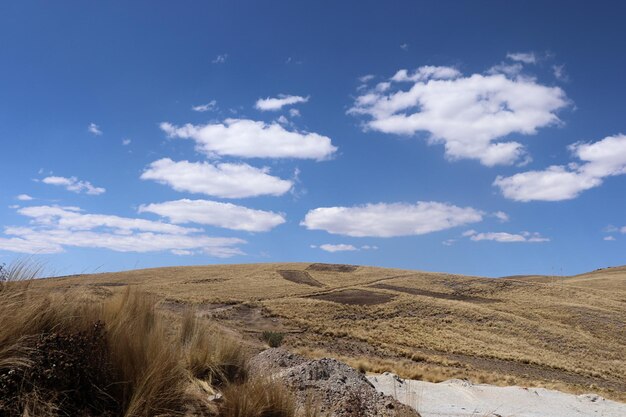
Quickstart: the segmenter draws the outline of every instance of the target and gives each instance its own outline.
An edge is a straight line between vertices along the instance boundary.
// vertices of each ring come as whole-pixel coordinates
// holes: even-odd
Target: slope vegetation
[[[163,268],[46,279],[36,283],[39,288],[54,292],[80,287],[105,298],[130,286],[139,286],[160,299],[162,308],[175,315],[193,305],[197,314],[217,320],[225,330],[238,334],[253,345],[260,346],[261,334],[268,331],[283,333],[286,347],[313,358],[333,356],[362,370],[376,372],[391,371],[403,377],[436,382],[452,378],[467,378],[473,381],[505,385],[515,384],[553,388],[575,393],[594,392],[616,400],[626,400],[626,291],[624,287],[626,268],[616,268],[555,280],[544,277],[522,277],[495,279],[361,266],[292,263],[284,264],[224,265]]]

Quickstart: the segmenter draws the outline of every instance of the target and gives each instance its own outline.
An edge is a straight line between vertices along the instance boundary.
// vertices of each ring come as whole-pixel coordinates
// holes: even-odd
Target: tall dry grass
[[[216,327],[198,318],[193,310],[186,311],[180,320],[180,326],[175,326],[157,311],[158,299],[131,287],[104,300],[95,299],[86,292],[72,289],[65,292],[46,292],[32,288],[31,284],[38,271],[25,263],[12,268],[0,285],[0,416],[113,416],[136,417],[191,415],[212,415],[250,417],[290,417],[294,415],[293,400],[284,389],[273,383],[262,383],[247,375],[247,353],[241,342],[225,334]],[[209,395],[219,390],[223,392],[223,401],[218,405],[209,401]]]

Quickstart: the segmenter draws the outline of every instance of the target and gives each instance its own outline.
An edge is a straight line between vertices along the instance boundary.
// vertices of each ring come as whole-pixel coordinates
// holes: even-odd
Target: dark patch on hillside
[[[313,271],[336,272],[352,272],[354,271],[359,267],[354,265],[340,264],[313,263],[305,269]]]
[[[307,285],[317,287],[323,287],[324,285],[318,281],[313,278],[308,272],[300,270],[278,270],[277,272],[285,279],[294,283]]]
[[[414,288],[397,286],[383,283],[379,283],[371,286],[371,287],[396,291],[414,295],[418,295],[442,299],[478,303],[487,303],[498,302],[499,300],[495,299],[473,296],[457,292],[453,293],[445,293],[437,292]]]

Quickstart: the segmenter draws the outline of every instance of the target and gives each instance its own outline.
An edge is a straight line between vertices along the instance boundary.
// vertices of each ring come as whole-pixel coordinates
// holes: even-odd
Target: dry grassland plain
[[[467,378],[473,381],[502,385],[542,386],[573,393],[594,392],[618,401],[626,401],[626,267],[610,268],[572,277],[511,277],[496,279],[372,267],[299,263],[175,267],[86,275],[37,280],[36,288],[50,292],[87,291],[98,297],[106,298],[128,286],[136,286],[160,298],[160,308],[177,315],[191,305],[198,316],[207,318],[249,342],[251,350],[262,347],[260,334],[268,330],[285,334],[284,346],[309,357],[332,356],[367,372],[391,371],[405,377],[436,382],[452,378]]]

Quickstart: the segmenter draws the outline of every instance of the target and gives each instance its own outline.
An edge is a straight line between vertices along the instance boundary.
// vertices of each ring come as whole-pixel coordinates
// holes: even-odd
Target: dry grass
[[[294,399],[286,389],[282,386],[270,379],[261,379],[253,378],[240,385],[230,385],[224,391],[223,417],[290,417],[295,415],[296,411],[296,405]]]
[[[105,299],[80,286],[50,293],[30,279],[37,272],[24,266],[12,269],[8,282],[0,282],[0,315],[2,322],[0,329],[0,416],[113,416],[140,417],[190,415],[248,416],[253,417],[294,416],[293,401],[281,387],[247,379],[247,352],[241,343],[205,320],[200,320],[193,310],[187,310],[175,325],[157,310],[158,300],[155,296],[130,286]],[[219,389],[225,393],[223,407],[208,402],[208,395]]]
[[[446,274],[367,267],[358,267],[352,270],[309,268],[310,263],[289,264],[228,265],[166,268],[91,275],[38,281],[35,286],[52,293],[76,287],[118,293],[128,284],[141,284],[147,291],[175,305],[194,304],[199,314],[219,317],[222,324],[232,326],[258,340],[265,329],[285,332],[284,345],[312,351],[318,350],[356,365],[358,358],[365,358],[360,366],[369,371],[393,370],[401,376],[437,381],[454,377],[505,385],[513,383],[557,388],[576,393],[593,391],[611,399],[626,400],[626,333],[623,326],[626,321],[626,291],[622,286],[624,268],[615,268],[561,280],[564,284],[518,279],[497,280]],[[390,296],[386,302],[374,305],[341,304],[333,293],[348,289],[374,292]],[[324,287],[313,287],[284,279],[278,271],[304,271]]]
[[[513,279],[530,282],[543,283],[554,285],[570,286],[590,289],[591,290],[598,290],[626,292],[626,266],[599,269],[591,272],[573,276],[566,277],[558,276],[533,276],[511,277],[508,279]]]

